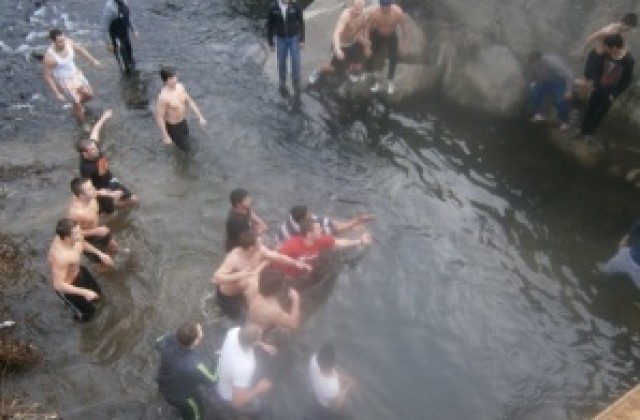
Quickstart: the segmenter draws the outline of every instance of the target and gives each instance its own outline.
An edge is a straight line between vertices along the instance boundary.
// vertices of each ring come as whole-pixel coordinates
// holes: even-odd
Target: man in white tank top
[[[81,71],[75,66],[74,57],[76,51],[94,66],[98,68],[101,64],[84,48],[67,37],[58,29],[52,29],[49,34],[52,44],[47,50],[44,56],[43,74],[45,81],[58,99],[62,102],[72,101],[74,114],[79,122],[83,123],[85,111],[83,104],[93,97],[93,92],[91,87]]]

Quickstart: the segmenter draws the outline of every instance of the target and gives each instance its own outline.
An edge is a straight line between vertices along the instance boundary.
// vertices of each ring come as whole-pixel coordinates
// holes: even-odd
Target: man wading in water
[[[47,50],[44,56],[43,77],[48,86],[61,102],[72,101],[74,115],[79,123],[84,122],[85,110],[83,104],[93,97],[93,92],[89,83],[83,74],[77,67],[74,61],[74,56],[76,52],[92,63],[97,68],[101,66],[100,61],[96,60],[87,50],[67,37],[58,29],[52,29],[49,34],[52,44]]]
[[[175,70],[169,67],[162,67],[159,73],[164,85],[158,97],[156,111],[156,120],[162,135],[162,139],[165,144],[174,144],[181,150],[187,153],[191,150],[188,126],[185,117],[187,104],[199,119],[200,126],[206,126],[206,121],[195,102],[191,98],[182,83],[178,82]]]
[[[53,288],[61,299],[73,309],[75,321],[89,321],[95,313],[94,301],[98,299],[101,293],[100,288],[87,269],[79,265],[82,251],[95,255],[103,264],[112,266],[113,262],[110,256],[100,251],[84,240],[82,231],[76,223],[69,219],[60,219],[56,227],[56,235],[50,247],[48,256],[52,277]]]

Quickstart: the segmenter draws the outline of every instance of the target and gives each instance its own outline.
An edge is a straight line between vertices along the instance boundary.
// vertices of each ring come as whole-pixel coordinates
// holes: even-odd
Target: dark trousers
[[[113,47],[114,54],[119,65],[122,70],[128,73],[132,72],[135,68],[135,64],[133,59],[131,42],[130,41],[128,28],[125,23],[124,23],[119,20],[114,20],[110,26],[109,33]]]
[[[390,35],[386,36],[381,35],[376,29],[370,31],[371,49],[372,53],[370,58],[367,61],[366,68],[368,72],[373,71],[374,62],[380,58],[382,51],[386,48],[388,56],[388,80],[392,80],[394,78],[398,59],[398,38],[395,32]]]
[[[538,114],[543,112],[545,97],[549,96],[553,97],[559,119],[564,123],[568,123],[570,107],[564,97],[566,90],[566,81],[561,78],[553,78],[555,79],[540,81],[536,81],[530,92],[530,99],[534,113]]]
[[[600,124],[608,112],[612,104],[612,103],[609,97],[611,93],[597,89],[592,92],[583,117],[581,131],[582,135],[593,135]]]

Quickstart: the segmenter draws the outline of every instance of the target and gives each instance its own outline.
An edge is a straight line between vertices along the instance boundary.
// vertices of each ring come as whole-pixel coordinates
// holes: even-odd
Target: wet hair
[[[79,153],[82,153],[86,151],[94,142],[95,141],[89,138],[84,138],[79,140],[76,144],[76,148]]]
[[[260,327],[254,324],[249,324],[242,327],[241,328],[238,336],[240,345],[244,348],[248,348],[261,339],[262,331]]]
[[[266,269],[261,272],[259,280],[259,292],[262,296],[267,297],[275,296],[274,295],[281,290],[284,284],[284,280],[279,272],[274,270]]]
[[[71,190],[74,196],[78,197],[83,193],[82,188],[82,187],[85,183],[89,181],[89,179],[88,178],[84,178],[76,177],[77,178],[73,178],[70,184]]]
[[[58,28],[55,28],[50,30],[49,35],[50,40],[55,42],[55,41],[59,36],[63,35],[62,31]]]
[[[308,218],[300,222],[300,232],[301,236],[305,236],[310,232],[314,231],[314,226],[316,222],[312,219]]]
[[[535,63],[541,60],[542,58],[542,53],[541,51],[536,49],[536,50],[531,51],[528,56],[528,62],[531,63]]]
[[[191,347],[197,339],[199,335],[198,323],[194,321],[187,321],[180,325],[176,332],[176,339],[182,346],[187,347]]]
[[[322,371],[327,371],[336,368],[336,354],[334,346],[329,343],[322,346],[318,352],[316,357],[318,365]]]
[[[301,222],[306,218],[308,211],[308,210],[307,206],[303,205],[296,205],[291,208],[290,213],[292,218],[296,223],[300,223]]]
[[[638,23],[638,17],[636,13],[626,13],[621,20],[622,23],[626,26],[633,28],[637,27]]]
[[[176,70],[172,67],[164,66],[159,70],[159,74],[162,81],[165,82],[172,77],[176,76]]]
[[[64,218],[57,221],[56,227],[56,234],[62,239],[66,239],[64,238],[71,236],[72,229],[76,226],[76,222],[68,218]]]
[[[611,34],[606,36],[603,40],[603,44],[608,47],[611,48],[621,48],[624,46],[624,42],[623,38],[621,34]]]
[[[252,229],[248,228],[240,233],[238,240],[238,245],[243,249],[247,249],[257,244],[257,238],[255,233]]]
[[[233,190],[232,190],[230,194],[230,203],[232,207],[235,207],[242,202],[245,198],[249,196],[249,194],[247,190],[242,188],[237,188]]]

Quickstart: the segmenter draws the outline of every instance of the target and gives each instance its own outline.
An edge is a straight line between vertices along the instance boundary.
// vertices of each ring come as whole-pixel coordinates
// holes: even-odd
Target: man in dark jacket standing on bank
[[[288,91],[286,86],[287,72],[287,56],[291,55],[291,69],[293,89],[296,93],[300,93],[301,69],[301,50],[304,46],[305,34],[305,28],[302,8],[293,0],[276,0],[269,9],[267,17],[267,41],[272,51],[275,49],[277,53],[277,61],[280,87],[280,92],[285,95]]]
[[[588,105],[583,117],[581,132],[582,135],[593,135],[600,124],[606,115],[615,99],[629,87],[632,81],[634,66],[634,60],[630,53],[624,48],[624,42],[621,34],[613,34],[606,36],[603,40],[603,44],[607,54],[602,68],[600,74],[597,74],[594,83],[594,89],[590,97]]]

